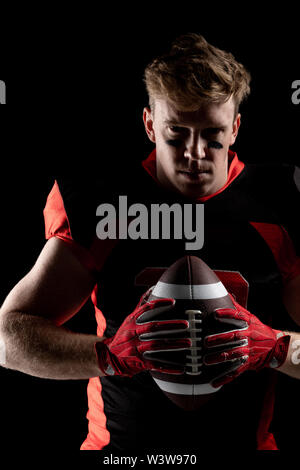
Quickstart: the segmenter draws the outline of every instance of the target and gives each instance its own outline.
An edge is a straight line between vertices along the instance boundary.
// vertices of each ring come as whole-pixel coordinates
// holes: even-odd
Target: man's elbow
[[[5,308],[2,307],[0,310],[0,337],[4,339],[6,338],[7,339],[13,336],[14,336],[20,332],[21,328],[20,329],[21,325],[22,319],[21,321],[22,314],[19,312],[13,310],[9,310]]]
[[[19,371],[23,371],[23,365],[27,360],[27,352],[28,346],[31,341],[31,338],[35,336],[33,326],[30,321],[30,316],[20,312],[1,307],[0,312],[0,366],[9,369]]]
[[[0,310],[0,366],[3,367],[8,368],[8,353],[9,345],[14,341],[16,333],[17,333],[16,314],[15,312],[10,312],[2,307]]]

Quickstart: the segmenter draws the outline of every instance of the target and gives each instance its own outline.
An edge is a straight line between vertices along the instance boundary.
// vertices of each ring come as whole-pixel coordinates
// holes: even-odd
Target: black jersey
[[[299,241],[299,228],[295,216],[299,210],[298,169],[287,165],[244,165],[231,151],[229,157],[231,162],[227,184],[216,193],[193,202],[160,186],[155,175],[155,150],[144,163],[133,168],[126,174],[112,180],[105,175],[88,178],[57,178],[45,207],[46,238],[57,236],[66,242],[82,262],[95,276],[96,284],[92,297],[95,308],[99,336],[113,336],[124,320],[134,309],[145,288],[135,281],[146,268],[167,268],[185,254],[200,256],[213,270],[239,273],[249,286],[247,308],[264,323],[281,330],[295,328],[283,306],[280,294],[282,286],[300,274]],[[266,368],[259,372],[248,371],[220,390],[214,399],[198,411],[188,412],[181,410],[164,395],[147,372],[131,377],[109,377],[91,379],[88,386],[89,406],[89,433],[82,450],[111,450],[115,451],[173,449],[207,449],[209,443],[229,449],[231,444],[249,449],[277,449],[272,429],[277,372]],[[153,206],[164,203],[170,207],[177,203],[183,210],[187,204],[192,208],[198,204],[204,204],[204,243],[199,250],[187,249],[187,239],[177,239],[171,232],[169,238],[145,236],[135,239],[121,232],[131,219],[121,212],[120,197],[126,198],[126,208],[145,207],[150,215]],[[100,212],[114,206],[117,236],[102,241],[97,234]]]

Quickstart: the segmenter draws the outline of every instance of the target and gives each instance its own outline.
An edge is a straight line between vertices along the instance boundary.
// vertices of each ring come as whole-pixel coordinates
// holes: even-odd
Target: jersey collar
[[[239,175],[243,171],[245,164],[239,160],[236,152],[229,150],[228,155],[230,164],[229,168],[227,181],[225,185],[216,192],[207,196],[196,199],[201,202],[204,202],[210,199],[224,191]],[[142,162],[142,166],[155,181],[160,184],[157,178],[156,173],[156,149],[154,149],[147,159]]]

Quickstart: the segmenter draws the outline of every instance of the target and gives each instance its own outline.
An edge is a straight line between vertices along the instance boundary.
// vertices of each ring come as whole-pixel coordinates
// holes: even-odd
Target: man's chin
[[[177,187],[177,191],[183,196],[191,198],[196,199],[207,196],[210,194],[210,186],[206,184],[201,184],[197,183],[199,184],[182,184]]]

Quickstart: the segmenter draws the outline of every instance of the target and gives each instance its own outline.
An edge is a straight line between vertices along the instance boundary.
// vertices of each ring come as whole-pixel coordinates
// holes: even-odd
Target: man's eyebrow
[[[172,125],[185,125],[182,122],[174,120],[166,119],[164,121],[165,124]]]
[[[216,124],[209,126],[204,129],[208,130],[223,130],[227,129],[227,126],[222,124]]]
[[[172,125],[180,127],[180,126],[184,127],[188,127],[190,123],[186,122],[178,121],[174,119],[166,119],[162,122],[167,125]],[[208,130],[226,130],[228,126],[222,123],[210,123],[203,129]]]

